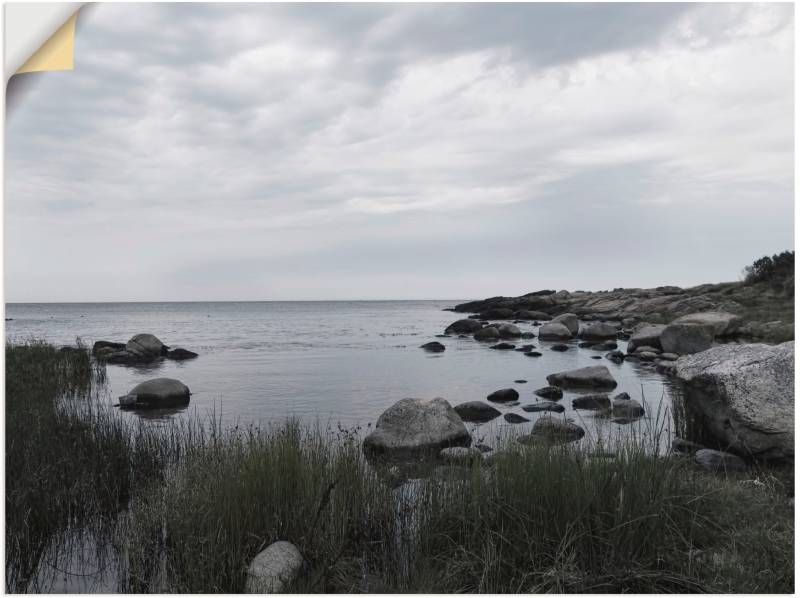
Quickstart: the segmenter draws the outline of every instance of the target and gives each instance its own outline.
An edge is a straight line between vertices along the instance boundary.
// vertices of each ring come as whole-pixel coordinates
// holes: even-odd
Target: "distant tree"
[[[794,251],[785,251],[771,257],[765,256],[755,261],[744,269],[744,280],[745,284],[753,284],[761,282],[766,282],[776,289],[783,289],[793,294],[794,272]]]

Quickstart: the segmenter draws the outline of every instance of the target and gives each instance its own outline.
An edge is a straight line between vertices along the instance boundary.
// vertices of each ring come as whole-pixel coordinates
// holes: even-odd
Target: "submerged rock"
[[[491,349],[500,350],[511,350],[515,349],[515,345],[513,344],[503,342],[492,346],[490,347]]]
[[[528,351],[523,354],[529,357],[541,357],[542,355],[543,354],[537,351]]]
[[[697,413],[704,428],[722,444],[738,454],[769,460],[782,460],[794,457],[794,341],[774,346],[761,344],[727,344],[714,347],[701,353],[681,358],[676,362],[675,373],[684,386],[684,395],[688,406]]]
[[[454,409],[463,421],[472,422],[479,422],[481,423],[490,421],[501,415],[501,412],[492,406],[480,401],[470,401],[455,406]]]
[[[570,350],[570,346],[565,344],[559,343],[551,346],[550,348],[552,351],[563,352]]]
[[[434,342],[429,342],[419,346],[426,351],[431,352],[440,353],[445,351],[445,346],[441,343],[437,341],[432,341]]]
[[[375,429],[364,439],[363,448],[366,454],[373,456],[401,457],[412,456],[427,452],[436,452],[450,446],[470,446],[471,438],[456,410],[444,398],[435,398],[430,400],[406,398],[399,401],[382,413],[376,422]]]
[[[571,370],[552,374],[547,377],[548,384],[556,386],[565,387],[604,388],[613,389],[618,385],[606,366],[598,365]]]
[[[131,408],[155,408],[181,406],[189,403],[191,394],[189,388],[179,380],[168,378],[158,378],[143,382],[137,385],[126,395],[119,398],[120,406]]]
[[[613,399],[612,406],[612,417],[617,418],[628,419],[633,420],[639,418],[644,415],[644,408],[638,401],[630,399],[627,393],[623,393]]]
[[[250,563],[245,584],[245,593],[257,594],[268,593],[283,593],[294,580],[302,569],[304,561],[302,555],[295,545],[285,541],[279,541],[270,545],[256,556]]]

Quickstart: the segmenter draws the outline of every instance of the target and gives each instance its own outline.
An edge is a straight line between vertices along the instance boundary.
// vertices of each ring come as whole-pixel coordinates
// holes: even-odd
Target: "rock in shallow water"
[[[124,407],[145,409],[181,406],[189,403],[191,394],[188,387],[177,379],[163,378],[157,378],[138,384],[126,395],[120,398],[120,405]]]
[[[170,359],[179,361],[197,358],[199,354],[179,347],[174,349],[168,350],[166,357]]]
[[[515,424],[520,423],[525,423],[530,421],[530,420],[518,414],[514,413],[504,413],[504,419],[509,423]]]
[[[563,396],[563,390],[556,386],[548,386],[537,389],[533,393],[538,396],[546,399],[555,400],[561,399]]]
[[[569,329],[564,324],[557,322],[549,322],[542,325],[539,330],[539,338],[542,340],[568,340],[573,336]]]
[[[548,384],[556,386],[565,387],[602,388],[615,388],[617,384],[613,377],[605,366],[591,366],[552,374],[547,377]]]
[[[487,422],[501,415],[500,411],[488,404],[478,401],[470,401],[455,406],[454,408],[463,421],[472,422]]]
[[[144,333],[138,334],[133,337],[126,343],[125,350],[129,353],[143,359],[155,359],[166,354],[167,349],[158,338],[151,334]]]
[[[558,323],[564,325],[568,330],[572,337],[578,333],[579,327],[579,320],[577,315],[572,313],[564,313],[552,318],[551,323]]]
[[[560,413],[565,411],[564,406],[559,404],[552,401],[544,401],[537,403],[523,406],[522,409],[527,412],[555,412]]]
[[[476,332],[473,337],[476,340],[482,341],[489,340],[495,340],[500,338],[497,328],[491,326],[487,326]]]
[[[422,345],[419,347],[428,352],[433,352],[437,353],[445,351],[445,346],[441,343],[437,341],[432,341],[434,342],[429,342]]]
[[[445,329],[445,333],[474,333],[481,329],[481,324],[475,319],[462,319],[452,323]]]
[[[451,446],[470,446],[471,438],[456,410],[445,399],[437,397],[429,400],[408,398],[400,400],[381,414],[376,423],[374,431],[364,439],[363,446],[365,453],[371,456],[405,457],[433,451],[437,452],[443,448]]]
[[[546,415],[541,417],[534,423],[531,434],[518,437],[517,441],[522,444],[528,445],[532,444],[551,443],[555,444],[572,442],[578,440],[584,436],[585,432],[580,426],[562,419],[557,419]]]
[[[519,393],[514,389],[508,388],[495,391],[487,396],[487,400],[495,402],[505,402],[516,401],[519,397]]]
[[[502,342],[504,343],[499,343],[490,347],[491,349],[500,350],[511,350],[515,349],[515,345],[513,344]]]
[[[573,399],[572,404],[574,410],[608,410],[612,406],[608,395],[604,394],[590,394]]]

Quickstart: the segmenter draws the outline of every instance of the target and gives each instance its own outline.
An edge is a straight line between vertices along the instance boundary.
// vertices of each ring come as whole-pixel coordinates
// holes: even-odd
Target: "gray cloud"
[[[792,5],[580,4],[310,4],[99,4],[80,16],[74,71],[39,75],[8,122],[6,152],[6,287],[8,300],[105,300],[468,297],[526,292],[539,287],[596,288],[734,279],[753,258],[793,246],[793,9]]]

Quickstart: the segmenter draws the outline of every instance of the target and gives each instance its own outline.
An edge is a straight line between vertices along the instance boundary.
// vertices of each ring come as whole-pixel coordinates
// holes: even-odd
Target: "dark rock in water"
[[[746,464],[742,459],[733,454],[715,450],[707,449],[699,449],[694,454],[694,462],[707,469],[714,471],[741,471],[746,469]]]
[[[575,336],[578,332],[579,328],[579,320],[577,315],[572,313],[565,313],[552,318],[551,323],[558,323],[563,325],[567,328],[571,335],[571,336]]]
[[[533,350],[535,346],[531,344],[527,344],[516,348],[515,351],[526,352]]]
[[[552,401],[544,401],[537,403],[523,406],[522,409],[527,412],[543,412],[547,411],[552,412],[564,412],[565,410],[564,406],[559,404]]]
[[[469,336],[465,334],[460,334],[459,333],[458,338],[465,339],[469,338]]]
[[[447,333],[474,333],[481,329],[481,323],[473,319],[461,319],[450,324],[445,331]]]
[[[198,357],[197,353],[181,348],[176,348],[168,351],[166,357],[173,360],[183,360],[192,359]]]
[[[432,452],[436,454],[442,449],[451,446],[469,446],[472,440],[461,418],[454,408],[444,398],[436,398],[428,400],[407,398],[399,401],[381,414],[376,423],[375,428],[364,440],[363,445],[364,452],[369,456],[382,456],[392,458],[404,458]]]
[[[500,350],[513,350],[516,346],[513,344],[503,342],[492,346],[490,347],[491,349]]]
[[[518,384],[522,384],[527,383],[527,380],[522,379],[518,379],[518,380],[513,381]]]
[[[602,357],[598,355],[594,355],[589,357],[592,359],[598,360],[603,358]]]
[[[151,334],[144,333],[133,336],[126,344],[125,349],[126,351],[142,359],[154,359],[166,355],[168,348],[158,338]]]
[[[646,352],[658,355],[662,352],[656,347],[645,346],[638,346],[633,352],[634,354],[639,355]]]
[[[516,311],[513,317],[528,321],[543,320],[549,320],[550,316],[544,312],[538,311],[525,310]]]
[[[487,396],[487,400],[495,402],[506,402],[515,401],[519,399],[519,394],[516,390],[511,388],[507,388],[496,391]]]
[[[560,344],[555,344],[550,347],[551,350],[554,351],[560,352],[564,352],[570,349],[569,345],[558,343]]]
[[[488,422],[502,414],[500,411],[488,404],[478,401],[470,401],[455,406],[454,409],[463,421],[472,422]]]
[[[606,358],[615,363],[619,364],[623,362],[626,356],[619,350],[615,350],[610,352],[605,355]]]
[[[578,347],[581,348],[591,348],[595,347],[597,343],[596,342],[588,341],[582,341],[578,343]]]
[[[682,438],[677,437],[672,440],[671,446],[673,451],[682,453],[693,454],[697,451],[706,448],[702,445]]]
[[[498,328],[498,332],[501,338],[519,338],[522,334],[519,328],[515,325],[506,323],[499,326]]]
[[[487,326],[476,332],[473,337],[476,340],[482,341],[485,340],[495,340],[500,338],[497,328],[491,326]]]
[[[629,398],[618,398],[623,395],[627,397],[627,393],[623,393],[613,399],[612,406],[612,416],[616,418],[635,420],[644,415],[644,408],[639,402]]]
[[[625,392],[621,392],[623,393],[619,393],[613,397],[613,400],[631,400],[629,393]]]
[[[535,351],[530,351],[523,354],[530,357],[541,357],[542,355],[542,353]]]
[[[596,322],[580,331],[579,336],[581,339],[588,340],[607,340],[616,339],[618,331],[617,327],[606,322]]]
[[[447,334],[438,334],[434,336],[437,338],[447,338],[450,336]]]
[[[620,340],[625,341],[629,340],[631,335],[629,333],[625,332],[619,332],[617,335],[617,339]]]
[[[607,394],[592,394],[575,398],[572,402],[573,409],[590,410],[607,410],[611,408],[611,403]]]
[[[419,347],[429,352],[435,352],[437,353],[445,351],[445,346],[441,343],[437,341],[431,341],[433,342],[425,343]]]
[[[617,349],[617,343],[613,341],[605,341],[592,346],[591,349],[597,351],[609,351]]]
[[[550,385],[565,387],[606,388],[612,389],[616,387],[617,383],[611,375],[608,369],[604,366],[591,366],[583,368],[556,373],[547,376],[547,380]]]
[[[521,338],[525,339],[529,339],[536,338],[536,335],[532,332],[528,331],[521,333]]]
[[[517,441],[522,444],[560,443],[572,442],[580,439],[585,435],[585,431],[579,426],[573,423],[546,415],[541,417],[534,423],[531,434],[518,437]]]
[[[111,349],[115,351],[125,350],[125,343],[121,343],[106,341],[100,340],[102,341],[96,341],[93,346],[92,352],[95,353],[102,349]]]
[[[529,422],[530,420],[520,415],[513,413],[504,413],[504,418],[507,422],[512,424]]]
[[[553,400],[560,400],[563,396],[563,390],[556,386],[547,386],[538,389],[534,391],[534,394],[540,397]]]
[[[641,352],[637,352],[636,355],[641,361],[650,362],[654,361],[658,356],[657,354],[651,352],[643,351]]]
[[[121,407],[142,409],[181,406],[189,404],[191,394],[188,387],[178,380],[167,378],[157,378],[138,384],[126,395],[119,398]]]
[[[511,308],[492,308],[482,312],[481,315],[484,319],[512,319],[514,312]]]

